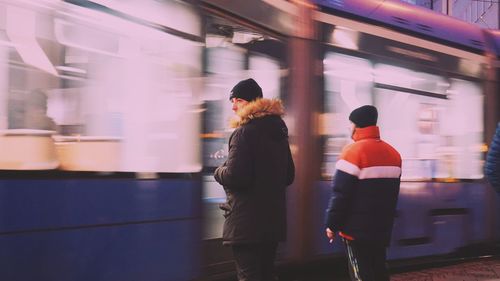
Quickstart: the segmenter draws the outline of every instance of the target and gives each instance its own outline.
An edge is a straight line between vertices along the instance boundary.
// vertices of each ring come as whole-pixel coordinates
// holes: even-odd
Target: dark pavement
[[[469,262],[463,262],[448,266],[426,269],[418,271],[408,272],[391,275],[391,281],[494,281],[500,281],[500,258],[486,258]]]

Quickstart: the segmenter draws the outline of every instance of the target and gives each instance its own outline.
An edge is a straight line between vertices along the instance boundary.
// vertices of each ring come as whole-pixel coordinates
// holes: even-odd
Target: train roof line
[[[353,17],[354,18],[363,19],[368,22],[376,22],[383,25],[397,29],[409,31],[411,33],[426,37],[448,42],[458,45],[477,53],[483,53],[487,51],[486,40],[484,36],[483,29],[475,25],[425,8],[394,0],[313,0],[313,2],[328,13]],[[500,36],[498,36],[496,50],[498,55],[500,50]]]

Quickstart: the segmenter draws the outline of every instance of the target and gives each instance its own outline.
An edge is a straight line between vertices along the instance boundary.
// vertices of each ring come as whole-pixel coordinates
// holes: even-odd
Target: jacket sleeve
[[[288,161],[287,174],[287,178],[286,185],[288,186],[292,184],[295,178],[295,167],[293,159],[290,148],[288,145]]]
[[[349,209],[355,190],[358,181],[359,169],[357,166],[345,160],[339,160],[336,166],[337,170],[333,180],[333,190],[326,213],[325,225],[333,231],[341,231],[349,214]]]
[[[253,170],[253,159],[250,146],[249,144],[248,135],[242,128],[238,128],[231,136],[229,142],[229,149],[228,158],[224,165],[220,166],[215,170],[214,177],[218,183],[222,185],[229,190],[241,189],[252,185],[254,171]]]
[[[491,143],[489,150],[487,154],[485,166],[485,175],[487,179],[499,194],[500,192],[500,122],[497,126],[496,132]]]

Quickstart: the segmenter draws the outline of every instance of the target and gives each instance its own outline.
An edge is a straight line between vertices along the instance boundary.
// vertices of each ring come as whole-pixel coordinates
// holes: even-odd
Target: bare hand
[[[331,230],[332,229],[326,228],[326,235],[328,238],[330,243],[333,243],[335,237],[335,233]]]

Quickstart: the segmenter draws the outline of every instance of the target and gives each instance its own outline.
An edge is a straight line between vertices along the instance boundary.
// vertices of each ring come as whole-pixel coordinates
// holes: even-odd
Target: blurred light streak
[[[404,181],[406,182],[402,182],[400,188],[400,194],[413,195],[421,194],[426,192],[427,188],[426,183],[422,182],[411,182],[407,180]]]
[[[80,81],[85,81],[88,79],[73,76],[65,75],[57,75],[57,77],[62,78],[67,80]]]
[[[398,2],[395,3],[387,2],[383,4],[386,5],[384,6],[391,8],[389,9],[397,10],[406,11],[410,13],[412,13],[414,8],[412,5],[402,5]]]
[[[86,74],[87,72],[86,70],[78,68],[66,66],[56,66],[55,68],[62,71],[71,72],[81,74]]]
[[[201,139],[202,138],[213,139],[219,139],[224,137],[224,134],[220,133],[203,133],[205,134],[200,134]]]
[[[57,5],[63,2],[63,0],[17,0],[11,1],[13,0],[9,1],[6,1],[10,4],[27,4],[27,6],[32,7],[36,7],[43,8],[51,10],[55,10],[59,7]]]
[[[149,52],[150,57],[144,57],[144,59],[156,64],[168,65],[164,59],[157,59],[165,56],[166,48],[183,50],[182,44],[168,44],[175,40],[195,46],[206,46],[202,43],[177,37],[153,27],[132,22],[109,14],[80,7],[72,7],[72,13],[60,12],[60,14],[68,20],[56,19],[55,30],[56,39],[62,44],[79,49],[110,56],[123,58],[129,56],[130,46],[130,42],[136,42],[137,47],[144,53]],[[155,48],[144,49],[145,44]]]
[[[460,59],[459,64],[459,71],[462,72],[467,73],[474,76],[478,76],[480,73],[482,69],[482,65],[479,63],[478,62],[466,59]]]
[[[324,74],[333,76],[336,78],[345,79],[363,82],[372,82],[374,79],[374,71],[370,68],[368,68],[362,65],[358,65],[354,62],[348,63],[347,61],[343,61],[334,57],[329,57],[323,60],[323,64],[325,65],[325,69]]]
[[[363,82],[372,82],[373,80],[373,74],[371,71],[352,69],[336,69],[334,70],[330,70],[324,71],[324,74],[333,76],[336,78],[358,81]]]
[[[103,12],[81,7],[73,6],[69,12],[58,11],[59,14],[68,18],[69,19],[73,19],[85,23],[89,26],[103,28],[116,34],[125,34],[129,37],[135,37],[151,39],[162,39],[170,35],[153,27],[129,21],[120,17]],[[68,24],[78,24],[78,22],[65,23]]]
[[[236,31],[233,33],[232,42],[234,44],[246,44],[255,40],[262,40],[263,38],[263,36],[262,35],[245,32]]]
[[[135,175],[137,179],[150,180],[160,179],[158,173],[152,172],[136,172]],[[155,186],[140,186],[140,188],[147,189],[156,189],[159,187]]]
[[[485,153],[487,152],[489,148],[487,144],[485,143],[483,143],[480,148],[480,152]]]
[[[25,63],[57,76],[57,72],[56,70],[36,40],[35,34],[36,24],[36,17],[35,12],[20,8],[9,6],[7,8],[6,27],[7,35],[14,44],[14,46]]]
[[[0,30],[0,46],[13,47],[15,48],[15,44],[10,41],[8,36],[6,30]]]
[[[281,10],[284,11],[289,14],[296,15],[297,15],[298,11],[298,7],[293,4],[289,2],[280,0],[262,0],[262,2],[264,2]]]
[[[91,0],[95,3],[119,12],[153,24],[156,24],[179,30],[184,32],[201,36],[200,31],[201,30],[200,23],[195,12],[184,5],[177,1],[149,1],[148,5],[144,5],[144,0],[130,0],[126,1],[120,0]],[[171,13],[172,10],[176,12]],[[164,16],[168,14],[170,16]]]
[[[333,44],[347,49],[358,50],[359,33],[357,31],[347,28],[341,26],[337,26],[333,31],[331,37],[331,41]]]
[[[313,4],[309,1],[303,0],[292,0],[291,2],[297,5],[312,9],[317,9],[317,6]]]
[[[205,41],[206,42],[206,46],[207,48],[224,47],[224,44],[226,40],[226,37],[222,36],[216,35],[207,34]]]
[[[341,89],[340,94],[342,99],[348,106],[349,110],[352,110],[362,105],[361,101],[358,100],[356,96],[356,82],[352,81],[342,80],[341,83]]]
[[[115,57],[120,57],[117,52],[112,52],[104,50],[89,46],[85,46],[81,44],[76,43],[75,40],[68,36],[77,36],[75,30],[72,32],[68,32],[64,29],[66,28],[69,30],[74,23],[58,19],[56,19],[55,22],[55,30],[54,30],[57,41],[64,45],[96,53],[110,56]],[[67,32],[71,35],[66,35]]]
[[[380,65],[375,71],[375,82],[385,83],[391,85],[411,85],[412,82],[423,81],[424,79],[419,77],[411,72],[404,68],[396,67],[388,65]]]

